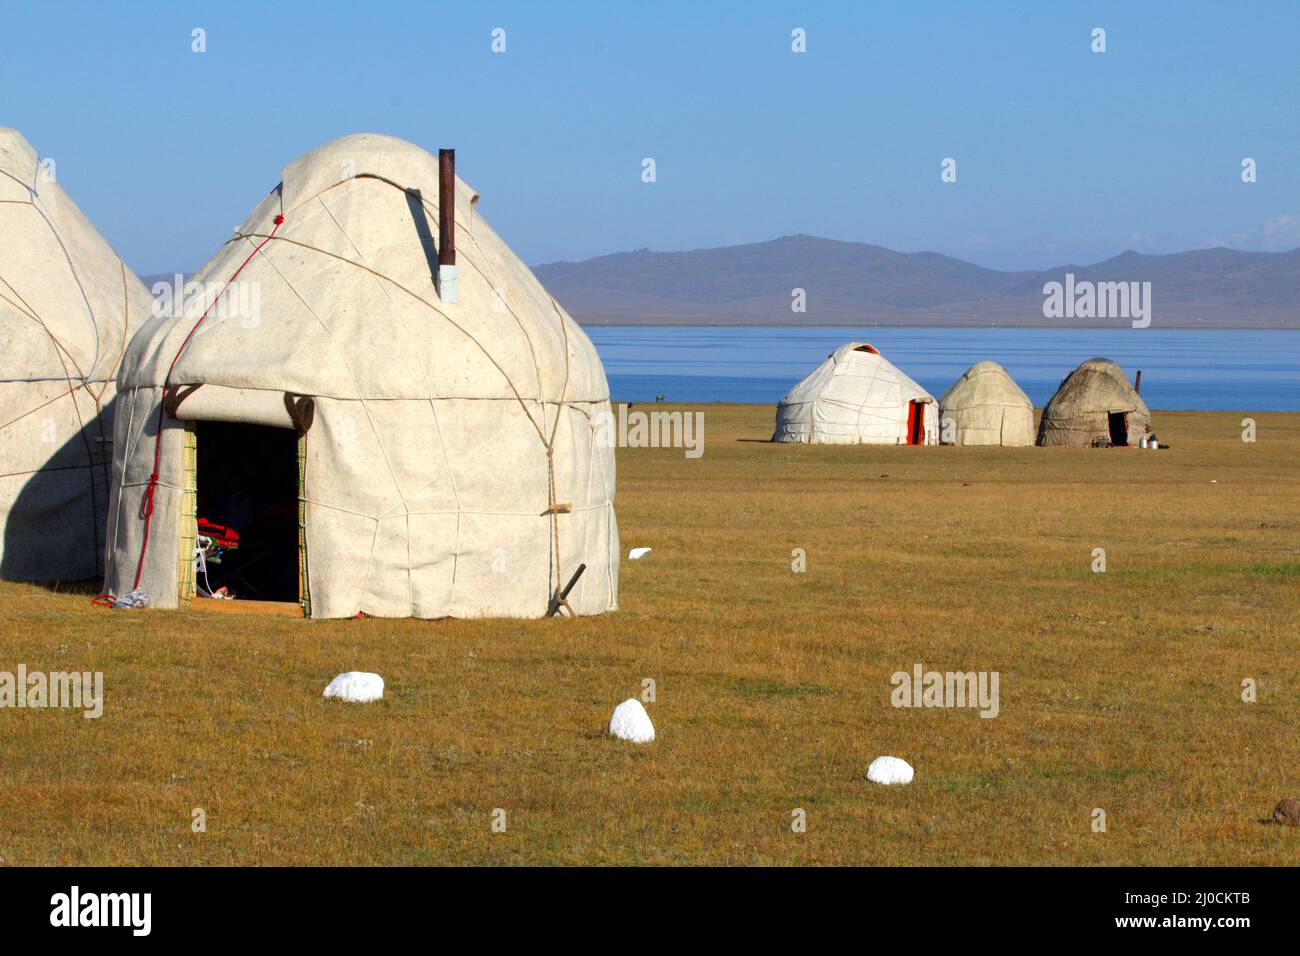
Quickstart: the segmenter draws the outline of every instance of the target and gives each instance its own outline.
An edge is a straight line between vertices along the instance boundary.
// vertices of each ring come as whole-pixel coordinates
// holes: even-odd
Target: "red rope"
[[[163,430],[164,404],[160,400],[156,433],[153,468],[142,500],[141,515],[144,520],[144,535],[133,588],[139,588],[149,541],[155,494],[158,483]],[[163,383],[164,396],[169,385],[172,372],[195,333],[241,272],[274,236],[285,219],[282,214],[275,217],[273,230],[250,254],[233,273],[218,294],[192,327],[181,344],[171,362]]]

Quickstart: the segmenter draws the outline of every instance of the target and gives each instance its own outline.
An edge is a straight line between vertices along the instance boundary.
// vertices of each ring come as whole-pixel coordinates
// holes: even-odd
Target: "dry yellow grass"
[[[259,615],[92,610],[84,594],[0,584],[0,669],[104,670],[108,689],[103,719],[56,711],[0,711],[0,859],[9,864],[837,863],[842,864],[1294,864],[1300,861],[1300,831],[1260,824],[1280,797],[1299,793],[1296,621],[1300,616],[1300,415],[1259,414],[1259,443],[1242,443],[1239,414],[1156,413],[1168,452],[770,446],[771,407],[705,406],[707,453],[696,462],[671,449],[619,451],[618,511],[624,547],[653,546],[646,561],[624,562],[620,612],[597,619],[530,622],[306,621]],[[889,676],[918,662],[931,669],[1000,671],[1001,715],[989,721],[970,710],[893,709]],[[639,748],[602,736],[611,708],[655,679],[657,742]],[[388,682],[385,702],[361,706],[321,700],[324,683],[344,669],[377,670]],[[918,770],[911,787],[882,788],[863,779],[869,760],[881,753],[906,757]],[[791,573],[791,549],[807,549],[807,574]],[[208,833],[190,832],[193,807],[207,810]],[[791,833],[790,811],[807,810],[807,833]],[[1241,681],[1258,681],[1259,702],[1242,703]],[[1092,808],[1106,809],[1107,833],[1091,832]],[[1090,572],[1095,547],[1107,550],[1107,573]],[[507,832],[492,833],[490,813],[505,808]]]

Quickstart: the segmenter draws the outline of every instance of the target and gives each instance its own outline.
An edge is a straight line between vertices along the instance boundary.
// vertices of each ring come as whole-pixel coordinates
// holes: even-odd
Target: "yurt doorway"
[[[200,535],[213,542],[204,561],[206,575],[199,573],[196,583],[201,592],[222,592],[243,600],[294,602],[299,601],[298,434],[292,429],[214,421],[195,422],[196,516]]]
[[[1127,413],[1121,412],[1108,412],[1108,421],[1109,438],[1112,446],[1121,447],[1128,445]]]
[[[908,432],[907,445],[919,445],[924,444],[924,437],[925,403],[911,400],[908,411]]]

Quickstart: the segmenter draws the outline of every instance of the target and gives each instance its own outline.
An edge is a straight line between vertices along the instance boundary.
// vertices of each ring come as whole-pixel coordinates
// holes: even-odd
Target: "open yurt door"
[[[1109,412],[1108,417],[1108,428],[1110,441],[1113,446],[1123,447],[1128,445],[1128,433],[1127,414],[1123,412]]]
[[[197,588],[200,594],[223,589],[242,599],[297,603],[300,599],[299,435],[291,429],[220,421],[194,422],[196,497],[195,515],[201,547],[206,544],[209,550]]]

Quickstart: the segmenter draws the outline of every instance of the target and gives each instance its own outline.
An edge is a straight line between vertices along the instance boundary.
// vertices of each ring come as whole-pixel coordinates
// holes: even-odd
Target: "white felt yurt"
[[[966,371],[939,399],[940,435],[942,443],[958,445],[987,445],[1021,447],[1033,445],[1035,440],[1033,407],[1031,401],[1001,365],[990,361],[980,361]]]
[[[808,376],[785,395],[778,403],[773,441],[824,444],[933,444],[938,441],[937,412],[933,397],[868,344],[854,342],[840,347]]]
[[[150,294],[60,187],[54,161],[42,161],[20,133],[0,126],[0,577],[12,580],[76,580],[96,577],[101,572],[110,474],[114,380],[127,338],[151,313]]]
[[[592,615],[616,608],[619,550],[614,510],[614,452],[596,438],[610,403],[603,367],[588,338],[476,212],[477,193],[446,173],[455,215],[442,225],[438,159],[408,142],[366,133],[335,140],[285,167],[281,182],[192,280],[183,316],[154,320],[132,340],[121,373],[106,591],[119,595],[140,586],[158,608],[184,604],[219,572],[235,597],[299,601],[311,617],[542,617],[585,564],[567,599],[569,612]],[[435,238],[454,221],[457,280],[441,279]],[[208,558],[195,568],[196,531]]]

